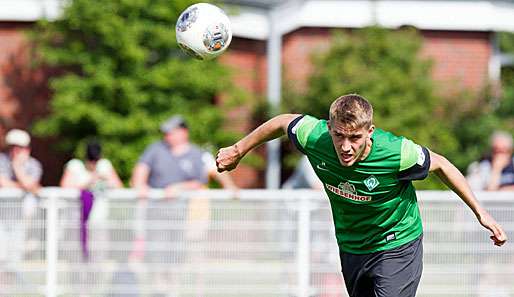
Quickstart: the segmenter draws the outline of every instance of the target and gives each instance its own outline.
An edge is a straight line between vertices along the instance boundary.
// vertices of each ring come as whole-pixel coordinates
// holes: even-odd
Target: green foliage
[[[430,77],[430,62],[419,58],[421,39],[416,30],[410,28],[394,31],[376,27],[370,27],[347,33],[335,31],[332,37],[333,43],[329,50],[313,57],[315,71],[310,78],[307,93],[303,96],[289,96],[296,99],[286,101],[287,106],[297,112],[308,113],[323,118],[327,118],[328,109],[332,101],[343,94],[358,93],[368,98],[375,108],[375,126],[407,137],[433,150],[452,156],[457,155],[458,145],[447,121],[443,120],[441,111],[442,99],[433,94],[434,87]],[[424,188],[438,187],[431,182],[426,182],[420,186]]]
[[[232,140],[234,135],[221,131],[223,113],[213,104],[219,94],[228,90],[230,81],[229,71],[216,61],[197,61],[186,56],[180,51],[176,43],[174,25],[181,11],[196,1],[186,0],[98,0],[93,3],[89,0],[72,0],[65,9],[62,18],[53,22],[41,21],[32,34],[43,65],[57,68],[62,74],[51,79],[52,98],[50,115],[37,123],[34,132],[40,136],[59,136],[58,149],[62,152],[73,152],[80,157],[85,139],[94,137],[104,145],[104,155],[111,159],[123,178],[127,179],[138,157],[149,143],[161,137],[157,127],[163,120],[175,113],[183,114],[189,121],[192,140],[208,147],[217,147]]]
[[[499,47],[500,51],[506,53],[514,53],[514,33],[508,32],[500,32],[498,33]]]

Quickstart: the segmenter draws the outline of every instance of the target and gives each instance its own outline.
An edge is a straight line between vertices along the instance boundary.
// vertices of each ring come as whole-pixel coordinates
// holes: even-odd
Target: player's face
[[[345,128],[345,126],[335,121],[332,125],[328,124],[329,131],[341,165],[346,167],[351,166],[355,163],[365,158],[369,153],[371,146],[371,136],[374,130],[374,126],[372,124],[369,128],[363,127],[364,128],[350,130]]]

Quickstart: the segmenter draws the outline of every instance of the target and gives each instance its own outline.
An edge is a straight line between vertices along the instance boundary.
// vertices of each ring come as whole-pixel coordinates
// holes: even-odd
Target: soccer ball
[[[232,39],[231,23],[228,17],[222,9],[214,5],[206,3],[198,3],[190,6],[182,12],[177,21],[176,26],[176,36],[178,44],[186,53],[200,60],[208,60],[217,57],[227,49]]]

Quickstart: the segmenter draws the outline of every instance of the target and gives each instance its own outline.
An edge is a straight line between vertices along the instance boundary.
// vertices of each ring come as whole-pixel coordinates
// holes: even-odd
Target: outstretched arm
[[[281,114],[269,120],[258,127],[249,134],[240,140],[234,145],[220,149],[217,154],[216,159],[216,163],[218,172],[229,171],[235,168],[243,157],[254,148],[267,141],[278,138],[287,133],[288,124],[300,115],[298,114]]]
[[[501,246],[507,241],[507,237],[502,228],[488,212],[479,204],[465,178],[455,166],[444,157],[431,151],[430,154],[431,161],[430,170],[436,173],[440,179],[462,199],[470,208],[472,210],[482,226],[483,226],[492,232],[491,238],[496,246]]]

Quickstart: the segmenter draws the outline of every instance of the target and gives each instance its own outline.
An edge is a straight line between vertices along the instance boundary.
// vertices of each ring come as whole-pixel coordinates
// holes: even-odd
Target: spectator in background
[[[112,164],[109,160],[102,157],[102,149],[100,144],[94,141],[92,141],[86,144],[85,161],[78,159],[73,159],[66,163],[63,175],[60,182],[60,186],[66,188],[73,188],[90,190],[92,192],[98,193],[108,188],[119,188],[123,187],[123,184]]]
[[[108,203],[106,199],[101,197],[106,189],[119,188],[124,187],[116,171],[109,160],[102,157],[102,152],[101,145],[96,142],[90,142],[86,145],[85,162],[79,159],[71,159],[65,166],[64,172],[59,185],[64,188],[74,188],[80,190],[81,213],[80,223],[82,251],[83,259],[87,261],[89,258],[88,243],[88,220],[90,224],[99,225],[104,223],[108,215]]]
[[[18,129],[13,129],[8,131],[5,137],[5,143],[7,146],[7,154],[0,154],[0,187],[22,189],[25,193],[23,197],[21,212],[23,219],[21,224],[13,228],[14,235],[9,241],[9,245],[15,251],[16,255],[11,256],[13,261],[21,260],[24,252],[26,257],[38,248],[42,243],[41,238],[37,239],[36,237],[38,233],[37,228],[33,226],[34,220],[36,215],[38,200],[36,196],[41,186],[40,182],[43,172],[42,167],[40,162],[31,156],[30,136],[26,131]]]
[[[194,190],[206,188],[209,178],[215,178],[224,188],[233,189],[237,188],[228,174],[219,174],[216,169],[214,157],[211,154],[190,143],[188,127],[184,119],[177,115],[172,117],[163,123],[160,128],[161,132],[164,133],[164,139],[149,146],[143,153],[134,169],[131,182],[132,186],[138,190],[140,197],[146,198],[148,193],[148,188],[155,188],[164,189],[168,197],[175,197],[180,190]]]
[[[0,186],[2,187],[17,188],[25,190],[26,192],[35,193],[39,190],[41,177],[43,172],[42,167],[40,162],[31,156],[30,137],[26,131],[18,129],[11,129],[6,135],[5,142],[8,147],[8,151],[7,155],[0,155]]]
[[[236,186],[228,174],[218,174],[213,156],[190,142],[188,125],[182,116],[175,115],[163,123],[160,128],[164,136],[162,140],[152,144],[144,151],[133,171],[131,184],[137,191],[142,199],[147,198],[149,188],[164,189],[167,198],[175,198],[184,190],[194,190],[207,189],[209,178],[217,180],[225,189],[237,190]],[[165,200],[155,201],[149,201],[147,206],[146,200],[141,200],[143,208],[148,207],[146,212],[147,220],[139,218],[139,222],[149,222],[156,220],[170,222],[169,226],[161,223],[156,230],[150,226],[140,226],[136,227],[137,238],[135,243],[136,249],[144,249],[145,238],[158,249],[150,249],[146,257],[147,262],[164,263],[174,266],[182,264],[186,257],[194,258],[198,262],[201,255],[196,255],[186,252],[184,245],[187,240],[201,242],[207,229],[210,219],[210,201],[202,197],[194,197],[188,201],[176,200],[171,203]],[[178,277],[169,272],[169,275],[161,275],[156,277],[156,282],[169,286],[177,282]],[[166,292],[160,292],[157,296],[165,296]],[[165,247],[171,244],[171,248]],[[186,228],[187,232],[181,230]]]
[[[490,139],[491,150],[490,154],[479,161],[474,162],[469,165],[467,178],[472,188],[476,190],[496,191],[503,190],[514,191],[514,178],[513,139],[511,134],[503,131],[495,131]]]

